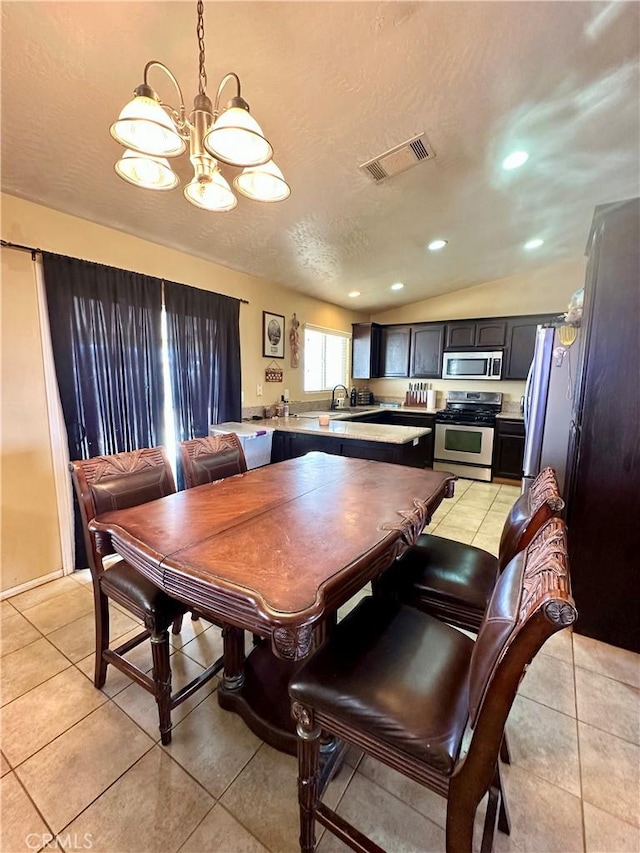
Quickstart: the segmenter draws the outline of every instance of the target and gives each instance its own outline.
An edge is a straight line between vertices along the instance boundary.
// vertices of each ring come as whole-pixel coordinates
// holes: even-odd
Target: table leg
[[[294,720],[291,715],[288,683],[299,663],[280,659],[273,654],[269,644],[254,646],[245,661],[243,672],[230,671],[227,679],[226,646],[225,651],[225,676],[217,692],[220,707],[238,714],[255,734],[274,748],[295,755],[297,750],[297,739]]]
[[[244,632],[239,629],[228,627],[223,631],[224,651],[224,678],[217,692],[220,707],[238,714],[256,735],[275,748],[293,755],[297,755],[297,744],[296,725],[291,713],[291,702],[288,692],[288,684],[295,671],[303,662],[282,659],[275,656],[269,642],[255,645],[245,659],[244,650]],[[329,614],[324,621],[314,627],[314,648],[323,643],[337,622],[337,614]],[[336,739],[323,733],[320,749],[323,763],[334,755],[337,745]]]
[[[231,626],[226,626],[222,631],[223,643],[223,654],[224,662],[223,685],[227,691],[237,691],[243,686],[245,679],[244,671],[245,659],[244,630]]]

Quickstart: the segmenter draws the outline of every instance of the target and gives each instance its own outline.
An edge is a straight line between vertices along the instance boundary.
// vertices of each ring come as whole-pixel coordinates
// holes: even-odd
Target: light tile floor
[[[109,853],[152,851],[191,853],[283,853],[297,850],[296,761],[256,739],[239,718],[218,708],[215,680],[174,713],[173,743],[167,748],[160,746],[154,700],[112,667],[103,692],[92,687],[93,614],[88,572],[79,572],[2,602],[1,849],[3,853],[42,849],[103,851]],[[504,769],[513,825],[511,837],[496,834],[495,851],[618,853],[640,850],[640,656],[565,631],[547,643],[524,679],[508,722],[513,764]],[[352,757],[332,784],[327,799],[389,851],[444,851],[445,801],[370,758]],[[503,521],[519,490],[513,487],[460,480],[453,499],[443,502],[428,531],[474,544],[496,553]],[[187,680],[221,652],[220,631],[207,623],[186,622],[181,635],[172,639],[174,682]],[[113,636],[125,636],[135,628],[132,618],[114,609]],[[326,833],[319,844],[322,852],[347,849]],[[138,663],[150,667],[147,643],[135,651]]]

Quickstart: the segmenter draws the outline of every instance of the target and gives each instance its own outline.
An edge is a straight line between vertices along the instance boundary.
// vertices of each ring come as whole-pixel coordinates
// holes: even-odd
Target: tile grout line
[[[158,745],[156,743],[152,743],[150,747],[146,750],[130,765],[110,783],[92,800],[83,808],[66,824],[62,828],[58,834],[62,833],[76,820],[83,814],[109,790]]]
[[[578,716],[578,691],[577,687],[575,658],[573,644],[573,632],[571,635],[571,652],[572,674],[573,678],[576,718],[575,722],[576,728],[576,741],[578,762],[580,793],[580,809],[583,843],[583,850],[587,853],[587,836],[585,814],[584,804],[585,804],[584,796],[583,773],[580,730]]]
[[[265,848],[269,849],[242,821],[239,817],[222,803],[222,799],[231,786],[238,778],[265,745],[264,741],[260,740],[260,744],[255,751],[242,766],[222,791],[219,797],[215,797],[200,781],[169,752],[167,747],[165,747],[160,744],[156,744],[180,769],[210,796],[214,799],[214,805],[217,804],[227,812],[246,831]],[[187,839],[181,845],[182,848],[188,839]],[[189,837],[194,833],[192,832]]]
[[[340,798],[336,807],[336,811],[356,776],[358,775],[369,783],[374,785],[380,790],[418,815],[422,818],[442,831],[446,833],[446,828],[437,823],[432,819],[418,810],[411,804],[404,801],[394,793],[386,788],[357,769],[355,769],[353,775]],[[478,809],[485,795],[485,794],[478,804]],[[437,794],[447,803],[447,799]],[[385,766],[384,762],[379,762]],[[430,789],[424,788],[428,791]]]
[[[16,772],[14,768],[9,774],[6,774],[5,778],[12,774],[19,785],[22,789],[38,815],[46,827],[50,835],[57,839],[57,834],[53,832],[52,828],[49,823],[45,818],[40,809],[32,797],[26,786],[20,777]]]

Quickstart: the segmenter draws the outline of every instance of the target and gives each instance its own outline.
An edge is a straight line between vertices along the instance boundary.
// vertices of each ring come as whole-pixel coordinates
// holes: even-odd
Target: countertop
[[[411,406],[392,406],[376,405],[351,408],[328,410],[315,410],[299,412],[290,416],[292,418],[312,418],[317,417],[322,414],[328,414],[331,419],[346,419],[376,413],[387,412],[420,414],[429,415],[435,415],[442,408],[435,408],[429,409],[425,407]]]
[[[258,428],[262,426],[267,426],[280,431],[339,437],[349,439],[398,444],[406,444],[411,442],[431,433],[432,429],[396,425],[374,424],[363,422],[343,420],[353,414],[352,412],[342,412],[338,415],[332,412],[333,416],[327,426],[320,426],[316,416],[309,417],[312,413],[307,412],[298,417],[276,418],[250,422]]]
[[[502,412],[495,416],[499,419],[505,419],[517,421],[523,421],[524,417],[523,413],[517,412]]]

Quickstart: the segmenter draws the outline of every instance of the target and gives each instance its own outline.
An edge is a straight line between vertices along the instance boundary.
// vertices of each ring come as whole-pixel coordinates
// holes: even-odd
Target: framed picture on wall
[[[271,358],[284,358],[284,340],[285,316],[263,311],[263,356]]]

